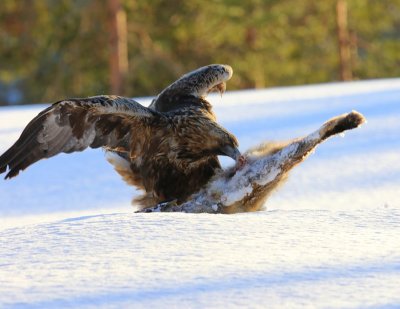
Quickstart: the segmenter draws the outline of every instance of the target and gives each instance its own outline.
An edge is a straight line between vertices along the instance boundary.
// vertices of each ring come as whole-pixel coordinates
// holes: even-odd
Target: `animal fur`
[[[245,155],[247,162],[243,168],[237,172],[235,168],[228,169],[218,174],[197,193],[192,195],[188,201],[180,205],[165,203],[152,208],[143,210],[145,212],[184,212],[197,213],[201,212],[212,213],[223,213],[228,214],[232,213],[256,211],[260,210],[269,196],[287,177],[290,170],[306,159],[311,152],[321,143],[330,137],[347,130],[356,128],[365,122],[365,118],[359,113],[354,111],[353,112],[330,119],[318,130],[303,138],[296,139],[290,142],[284,143],[263,144],[258,147],[249,150]]]

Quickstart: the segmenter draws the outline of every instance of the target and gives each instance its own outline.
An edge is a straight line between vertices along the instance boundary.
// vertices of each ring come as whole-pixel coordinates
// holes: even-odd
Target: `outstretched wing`
[[[131,134],[133,127],[137,136],[142,134],[141,130],[145,130],[146,119],[153,117],[157,113],[143,106],[131,99],[114,96],[96,96],[83,99],[71,99],[55,103],[40,113],[28,124],[15,144],[0,157],[0,174],[5,172],[8,165],[9,171],[5,178],[10,178],[15,176],[30,165],[44,158],[49,158],[62,152],[67,153],[84,150],[88,147],[94,148],[103,147],[124,152],[130,151]]]
[[[198,104],[200,99],[203,99],[209,92],[217,90],[224,93],[226,87],[224,83],[232,77],[233,71],[229,65],[215,64],[205,66],[184,75],[176,81],[163,90],[150,105],[149,108],[161,112],[167,112],[177,108],[189,105]]]

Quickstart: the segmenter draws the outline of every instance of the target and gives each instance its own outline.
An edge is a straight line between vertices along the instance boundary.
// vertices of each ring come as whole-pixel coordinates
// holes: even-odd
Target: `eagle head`
[[[240,158],[241,154],[238,148],[238,142],[235,136],[234,136],[228,132],[223,132],[225,133],[222,142],[220,142],[218,149],[218,155],[227,156],[231,158],[237,162]]]

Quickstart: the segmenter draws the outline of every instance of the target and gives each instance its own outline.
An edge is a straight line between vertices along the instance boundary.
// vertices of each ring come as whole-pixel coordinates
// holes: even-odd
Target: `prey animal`
[[[184,203],[177,205],[170,203],[163,203],[151,208],[146,208],[141,212],[182,212],[197,213],[201,212],[210,213],[232,213],[258,211],[263,208],[268,198],[287,178],[291,170],[306,159],[315,149],[318,145],[330,138],[347,130],[355,129],[366,122],[364,116],[356,111],[335,117],[327,121],[319,129],[304,137],[287,142],[265,143],[247,151],[244,155],[246,158],[240,170],[229,168],[216,174],[205,186]]]
[[[232,68],[227,65],[214,64],[200,68],[183,76],[160,93],[149,107],[144,107],[132,99],[118,96],[108,95],[63,100],[55,103],[41,112],[29,122],[19,138],[0,158],[0,173],[8,172],[5,178],[12,178],[32,164],[42,159],[49,158],[61,153],[70,153],[84,150],[89,147],[94,148],[101,147],[112,154],[107,158],[128,183],[144,190],[145,194],[137,199],[142,208],[153,206],[161,202],[173,200],[179,204],[184,202],[207,183],[221,167],[217,155],[232,157],[239,165],[244,161],[238,149],[238,141],[233,135],[217,123],[211,104],[205,99],[208,93],[215,90],[224,92],[226,86],[225,82],[232,77]]]

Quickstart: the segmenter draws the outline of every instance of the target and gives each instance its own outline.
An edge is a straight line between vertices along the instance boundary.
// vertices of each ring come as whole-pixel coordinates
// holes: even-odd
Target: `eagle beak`
[[[235,147],[229,145],[222,147],[222,154],[227,156],[233,159],[233,160],[238,161],[241,156],[241,154],[239,150]]]

